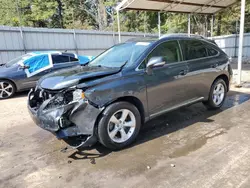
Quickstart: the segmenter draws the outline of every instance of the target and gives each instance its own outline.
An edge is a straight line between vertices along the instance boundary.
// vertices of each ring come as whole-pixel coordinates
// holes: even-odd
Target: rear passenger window
[[[210,47],[207,48],[208,54],[208,56],[214,56],[218,54],[219,52],[216,50]]]
[[[207,51],[205,47],[202,42],[201,42],[197,40],[185,40],[187,41],[183,40],[185,41],[181,41],[183,52],[183,53],[185,60],[191,60],[200,58],[207,57]]]
[[[79,61],[77,58],[71,57],[70,58],[70,62],[74,62]]]
[[[52,58],[53,64],[65,63],[70,61],[70,60],[69,56],[57,55],[52,55]]]

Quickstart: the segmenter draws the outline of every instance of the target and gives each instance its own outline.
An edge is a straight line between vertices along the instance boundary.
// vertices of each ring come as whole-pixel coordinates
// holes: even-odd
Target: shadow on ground
[[[218,110],[211,111],[207,110],[203,104],[199,103],[186,107],[181,108],[179,109],[165,114],[146,123],[142,128],[135,143],[127,148],[128,149],[137,145],[139,145],[149,141],[163,136],[179,130],[194,124],[198,122],[202,122],[207,123],[215,121],[209,118],[235,106],[240,105],[250,99],[250,94],[243,93],[234,91],[230,91],[222,108]],[[90,159],[91,163],[95,164],[95,158],[100,158],[105,156],[112,152],[111,150],[107,149],[98,143],[98,144],[90,148],[80,148],[68,157],[77,160]],[[94,148],[98,153],[91,153]]]
[[[18,98],[27,97],[29,92],[30,91],[21,91],[23,92],[19,92],[15,94],[12,98]]]

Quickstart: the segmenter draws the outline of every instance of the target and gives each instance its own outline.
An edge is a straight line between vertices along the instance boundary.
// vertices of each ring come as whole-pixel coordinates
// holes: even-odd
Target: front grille
[[[53,100],[50,100],[46,107],[44,109],[46,110],[51,109],[65,105],[65,100],[62,94],[59,94],[61,95],[57,95]]]
[[[33,96],[30,103],[32,104],[32,108],[39,108],[46,100],[51,99],[48,103],[44,108],[44,110],[52,109],[53,108],[58,107],[69,104],[73,99],[73,97],[72,90],[56,91],[47,90],[38,88],[36,88],[33,94]]]
[[[56,94],[52,93],[51,93],[45,90],[40,90],[39,93],[39,97],[43,99],[43,101],[47,100],[47,99],[51,98]]]
[[[38,88],[37,87],[33,93],[32,92],[32,97],[30,99],[30,106],[35,109],[37,109],[41,106],[43,102],[51,98],[57,94],[54,92],[50,92],[50,91]]]

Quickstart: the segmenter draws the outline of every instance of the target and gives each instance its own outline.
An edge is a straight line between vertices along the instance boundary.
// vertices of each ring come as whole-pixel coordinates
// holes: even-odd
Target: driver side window
[[[162,58],[166,59],[166,64],[177,62],[181,61],[181,55],[178,43],[177,41],[170,41],[159,44],[154,50],[153,50],[139,67],[139,69],[147,68],[146,67],[146,66],[151,57],[164,57]]]

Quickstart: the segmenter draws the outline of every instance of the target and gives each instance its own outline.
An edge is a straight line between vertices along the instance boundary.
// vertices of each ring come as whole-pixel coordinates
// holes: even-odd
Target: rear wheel
[[[13,96],[16,90],[15,87],[15,85],[11,82],[7,80],[0,80],[0,99],[5,99],[9,98]]]
[[[208,101],[203,102],[205,106],[209,109],[216,109],[220,108],[223,104],[225,100],[227,92],[227,86],[224,80],[222,79],[217,79],[213,84],[210,90],[209,97]]]
[[[139,132],[141,124],[141,118],[140,114],[138,110],[135,106],[130,103],[126,102],[118,102],[112,104],[106,108],[98,124],[98,137],[100,142],[106,147],[113,150],[118,150],[123,148],[127,146],[133,142],[137,136]]]

